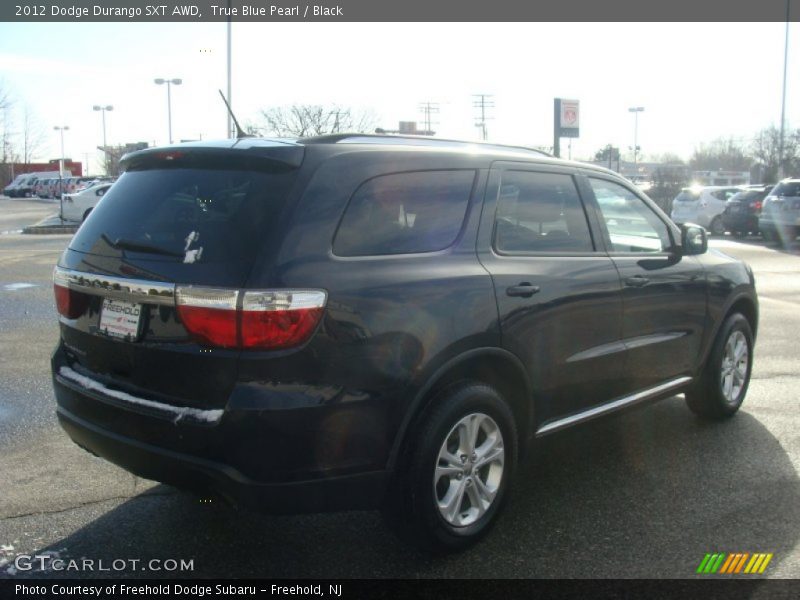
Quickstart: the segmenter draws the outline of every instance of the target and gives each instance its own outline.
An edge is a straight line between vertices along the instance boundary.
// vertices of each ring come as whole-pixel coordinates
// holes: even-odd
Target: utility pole
[[[473,94],[473,107],[479,109],[480,116],[476,118],[475,126],[481,128],[482,134],[482,140],[486,141],[488,137],[487,132],[486,123],[487,119],[491,119],[491,117],[487,117],[487,109],[494,108],[493,95],[491,94]]]
[[[791,0],[786,0],[786,14],[785,37],[784,62],[782,97],[779,150],[778,181],[784,178],[784,150],[785,122],[786,85],[787,75],[788,54],[789,32],[790,6]]]
[[[439,105],[441,104],[433,102],[427,101],[420,103],[420,110],[423,115],[423,121],[426,133],[427,136],[431,134],[426,132],[433,132],[433,124],[438,124],[438,121],[433,121],[430,114],[436,114],[440,112]]]

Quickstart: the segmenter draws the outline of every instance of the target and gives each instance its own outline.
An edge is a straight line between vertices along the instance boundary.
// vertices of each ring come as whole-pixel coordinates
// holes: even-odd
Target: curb
[[[40,235],[45,234],[73,234],[78,230],[78,226],[35,226],[24,227],[22,231],[23,234],[36,234]]]

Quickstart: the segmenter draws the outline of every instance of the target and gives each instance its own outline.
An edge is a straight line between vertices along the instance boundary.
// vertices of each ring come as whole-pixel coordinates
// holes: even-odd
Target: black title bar
[[[598,21],[602,22],[681,21],[688,22],[785,21],[790,6],[789,21],[800,21],[800,2],[783,0],[762,0],[758,2],[735,2],[731,0],[530,0],[318,0],[311,2],[295,0],[196,0],[185,2],[154,0],[150,4],[135,0],[59,0],[43,2],[4,0],[0,5],[0,21],[13,22],[206,22],[210,21],[257,22],[428,22],[556,22]]]

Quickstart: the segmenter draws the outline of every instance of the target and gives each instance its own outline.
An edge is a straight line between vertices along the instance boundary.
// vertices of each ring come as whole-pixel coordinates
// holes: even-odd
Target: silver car
[[[793,242],[800,232],[800,179],[794,178],[787,178],[778,183],[764,200],[759,221],[759,228],[765,241],[776,241],[781,244],[788,244]]]
[[[722,214],[727,206],[727,200],[743,189],[742,187],[722,186],[694,186],[682,189],[673,201],[671,217],[676,224],[689,223],[699,224],[715,235],[723,235],[725,231],[725,226],[722,219]]]

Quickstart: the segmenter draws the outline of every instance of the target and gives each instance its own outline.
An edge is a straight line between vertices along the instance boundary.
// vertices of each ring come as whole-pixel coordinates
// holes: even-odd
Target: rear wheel
[[[505,497],[516,462],[517,450],[517,433],[513,415],[505,400],[494,388],[483,384],[463,382],[446,390],[436,398],[415,438],[407,464],[395,482],[384,512],[390,526],[403,538],[428,550],[449,551],[465,548],[482,537],[492,525]]]
[[[716,216],[711,222],[709,228],[711,234],[719,236],[724,234],[726,230],[725,226],[720,216]]]
[[[732,416],[740,407],[745,397],[749,384],[752,368],[753,346],[753,336],[749,321],[740,313],[734,313],[727,318],[720,330],[700,379],[693,389],[686,393],[687,405],[693,412],[705,418],[718,420]]]

